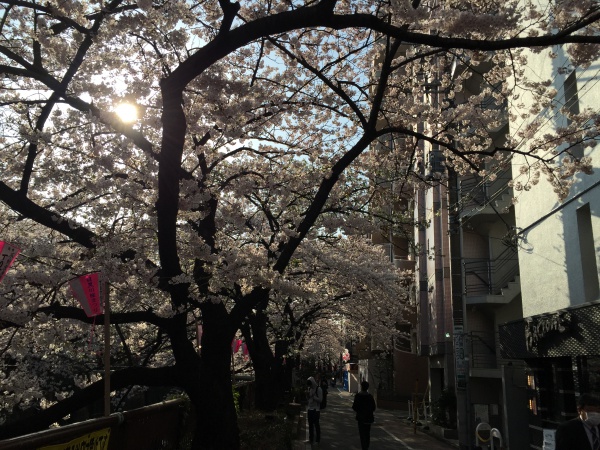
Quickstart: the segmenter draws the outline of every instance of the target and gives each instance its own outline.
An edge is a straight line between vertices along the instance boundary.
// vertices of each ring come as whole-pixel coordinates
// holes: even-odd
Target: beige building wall
[[[569,197],[561,202],[544,176],[530,191],[518,193],[517,202],[515,206],[516,224],[520,232],[519,247],[519,258],[524,317],[549,312],[599,299],[592,284],[598,284],[600,260],[600,148],[587,148],[584,155],[592,157],[595,175],[577,175]],[[569,97],[564,85],[576,78],[580,113],[588,106],[596,109],[600,103],[600,86],[597,81],[600,74],[600,64],[594,64],[585,70],[569,71],[565,74],[556,74],[559,67],[570,68],[564,51],[553,49],[559,53],[557,59],[550,59],[548,51],[537,54],[530,54],[526,77],[536,80],[550,80],[557,93],[552,103],[555,107],[543,110],[540,114],[545,120],[545,132],[567,124],[567,119],[558,111]],[[520,100],[522,107],[512,111],[520,119],[520,113],[528,111],[531,101],[531,95],[523,89]],[[515,157],[513,163],[513,173],[515,180],[525,182],[527,177],[518,174],[521,166],[527,163],[523,157]],[[524,121],[519,119],[511,123],[511,135],[523,129],[531,119]],[[592,257],[582,254],[582,246],[589,246],[593,241]]]

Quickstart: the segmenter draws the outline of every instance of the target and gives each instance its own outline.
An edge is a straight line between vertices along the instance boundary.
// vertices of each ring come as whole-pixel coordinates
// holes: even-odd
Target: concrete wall
[[[427,386],[428,380],[428,361],[427,357],[415,355],[411,353],[398,351],[394,351],[394,394],[404,397],[410,398],[415,388],[415,384],[418,380],[419,392],[424,392]]]
[[[596,263],[596,277],[600,260],[600,151],[596,149],[587,149],[584,155],[592,157],[595,175],[578,175],[569,197],[561,203],[546,179],[542,176],[538,185],[532,187],[530,191],[521,193],[515,206],[516,226],[523,230],[519,244],[519,257],[523,303],[523,313],[526,317],[584,303],[586,299],[584,272],[590,265],[583,267],[578,226],[578,209],[589,203],[593,233],[593,241]],[[557,93],[553,101],[558,108],[564,103],[565,81],[569,74],[557,74],[558,67],[568,67],[567,56],[558,49],[559,57],[552,61],[546,52],[529,55],[528,74],[534,79],[550,79]],[[595,64],[590,67],[576,72],[580,112],[589,106],[595,109],[600,102],[600,88],[595,79],[600,68],[600,64]],[[567,124],[566,119],[555,109],[542,110],[545,121],[545,132]],[[523,158],[515,157],[513,165],[513,175],[516,181],[526,181],[525,177],[518,175],[520,167],[527,162]],[[521,100],[523,107],[512,110],[518,114],[528,109],[529,94],[523,90]],[[511,124],[511,134],[526,126],[532,119],[526,122],[518,121]]]

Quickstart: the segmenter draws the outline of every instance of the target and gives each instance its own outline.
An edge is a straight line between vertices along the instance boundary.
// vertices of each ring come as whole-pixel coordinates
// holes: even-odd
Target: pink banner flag
[[[72,292],[75,297],[80,303],[85,312],[88,317],[92,317],[103,313],[104,287],[104,279],[103,281],[100,271],[80,276],[69,281]]]
[[[18,255],[22,251],[18,248],[4,241],[0,241],[0,283],[4,277]]]

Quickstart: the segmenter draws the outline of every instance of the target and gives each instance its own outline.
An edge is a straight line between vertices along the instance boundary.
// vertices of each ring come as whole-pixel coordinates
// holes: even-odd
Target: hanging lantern
[[[4,241],[0,241],[0,283],[4,277],[18,255],[22,251],[18,248]]]
[[[344,351],[342,355],[342,358],[344,362],[348,362],[350,359],[350,355],[348,349],[344,349]]]
[[[100,272],[93,272],[73,279],[68,282],[75,298],[79,301],[87,316],[92,317],[103,313],[104,287],[104,281]]]

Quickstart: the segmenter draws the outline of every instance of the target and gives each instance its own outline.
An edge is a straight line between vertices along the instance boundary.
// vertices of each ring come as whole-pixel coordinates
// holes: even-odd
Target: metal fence
[[[408,416],[407,418],[417,423],[420,423],[424,425],[428,425],[431,421],[432,416],[431,405],[425,398],[421,399],[416,398],[413,400],[408,400]]]
[[[512,178],[511,165],[503,169],[499,168],[494,169],[495,177],[489,177],[484,178],[479,175],[473,175],[462,178],[460,183],[461,189],[461,203],[463,211],[469,211],[482,208],[499,198],[504,194],[510,192],[509,182]]]
[[[11,439],[0,441],[0,450],[42,450],[47,446],[53,450],[72,448],[103,450],[143,449],[148,450],[177,450],[182,448],[181,441],[184,436],[184,413],[186,402],[182,399],[167,401],[157,404],[121,413],[115,413],[110,416],[86,421]]]

